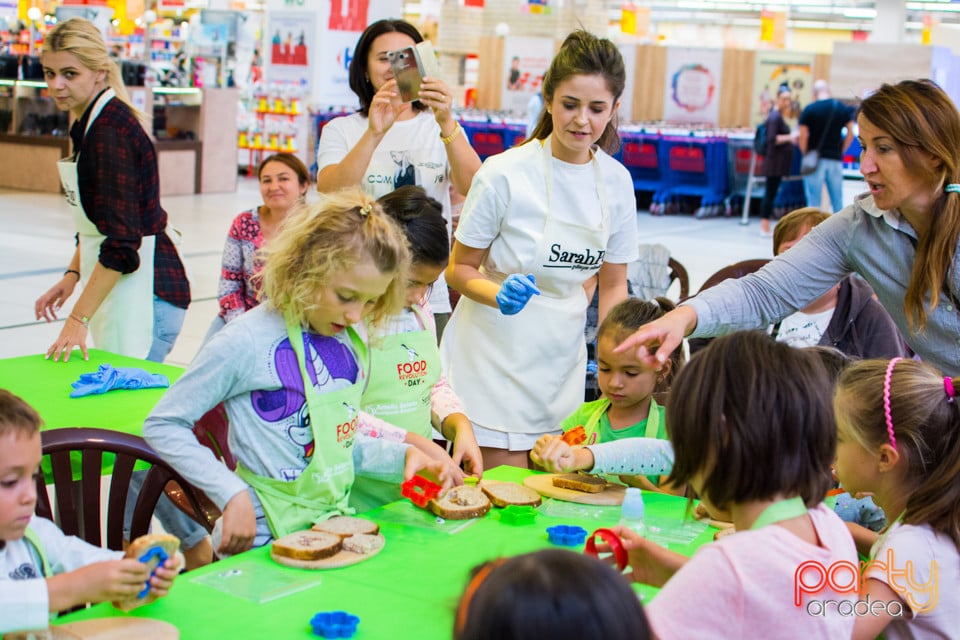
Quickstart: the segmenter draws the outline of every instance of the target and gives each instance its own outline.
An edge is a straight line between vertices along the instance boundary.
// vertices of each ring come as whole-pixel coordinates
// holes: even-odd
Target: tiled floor
[[[0,358],[44,352],[60,332],[60,323],[36,322],[33,310],[35,300],[59,278],[73,252],[73,225],[66,205],[61,196],[0,189],[0,301]],[[192,359],[216,311],[216,288],[223,242],[230,222],[237,213],[261,202],[256,180],[241,179],[236,193],[167,197],[162,200],[173,224],[183,232],[183,252],[192,284],[194,301],[189,308],[181,335],[167,362],[184,365]],[[742,259],[772,256],[771,239],[760,236],[758,218],[751,218],[749,225],[743,226],[738,218],[717,218],[698,220],[689,215],[656,217],[642,211],[637,214],[641,242],[665,244],[689,272],[692,293],[717,269]],[[862,181],[846,180],[844,186],[845,203],[862,190]]]

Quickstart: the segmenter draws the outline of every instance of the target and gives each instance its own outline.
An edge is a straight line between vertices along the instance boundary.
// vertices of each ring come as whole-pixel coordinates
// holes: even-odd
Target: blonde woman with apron
[[[129,103],[115,60],[111,60],[99,31],[90,22],[77,18],[60,23],[46,36],[41,57],[48,88],[58,107],[72,115],[73,157],[58,162],[58,169],[77,232],[77,249],[62,279],[35,302],[36,317],[52,321],[80,281],[86,283],[56,340],[47,351],[47,358],[68,360],[72,349],[78,346],[86,359],[88,331],[96,348],[132,357],[162,361],[173,345],[191,296],[182,261],[167,229],[167,216],[159,204],[156,156],[150,140]],[[164,276],[155,281],[156,272]]]
[[[625,264],[637,258],[636,211],[632,182],[626,169],[604,152],[620,145],[613,121],[625,81],[623,61],[614,43],[579,30],[568,37],[549,68],[544,86],[546,108],[530,142],[488,160],[474,178],[463,212],[447,274],[448,282],[463,294],[446,330],[440,349],[444,370],[469,415],[487,467],[505,464],[527,467],[527,453],[543,433],[559,433],[560,422],[580,405],[584,396],[586,353],[584,333],[587,298],[583,287],[598,278],[601,315],[627,295]]]

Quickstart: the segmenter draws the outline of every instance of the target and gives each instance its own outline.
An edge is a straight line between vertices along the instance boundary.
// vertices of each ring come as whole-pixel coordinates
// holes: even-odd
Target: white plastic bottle
[[[620,525],[624,526],[631,529],[639,534],[643,535],[645,529],[644,522],[644,503],[642,493],[640,489],[635,487],[627,487],[624,499],[622,503]]]

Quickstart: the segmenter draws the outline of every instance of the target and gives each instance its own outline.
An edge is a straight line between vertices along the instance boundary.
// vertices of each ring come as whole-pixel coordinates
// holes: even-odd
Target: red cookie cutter
[[[584,553],[595,557],[599,557],[599,552],[597,551],[595,539],[599,537],[609,545],[616,561],[618,570],[621,571],[625,570],[629,563],[629,559],[627,551],[621,539],[614,531],[604,528],[600,528],[593,532],[587,539],[585,544]]]
[[[421,476],[417,475],[410,480],[406,481],[401,484],[401,495],[407,498],[417,506],[422,508],[426,507],[427,503],[438,496],[442,488],[441,485],[432,482]]]
[[[564,433],[561,437],[562,440],[569,445],[574,446],[583,443],[587,438],[583,425],[579,425]]]

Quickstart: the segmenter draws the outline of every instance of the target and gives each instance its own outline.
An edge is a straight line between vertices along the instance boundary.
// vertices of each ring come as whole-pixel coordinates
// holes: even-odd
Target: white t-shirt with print
[[[368,195],[378,198],[406,184],[421,186],[427,194],[441,203],[450,234],[451,230],[450,169],[445,147],[440,137],[440,129],[431,110],[426,110],[407,120],[394,122],[374,152],[360,185]],[[358,113],[333,119],[323,127],[318,145],[317,160],[318,171],[329,165],[340,163],[368,129],[368,119]],[[449,313],[451,309],[448,290],[443,273],[431,289],[429,301],[434,313]]]
[[[817,345],[828,328],[836,308],[832,308],[825,311],[811,314],[798,311],[783,319],[776,337],[776,341],[786,343],[791,346],[799,348]]]

